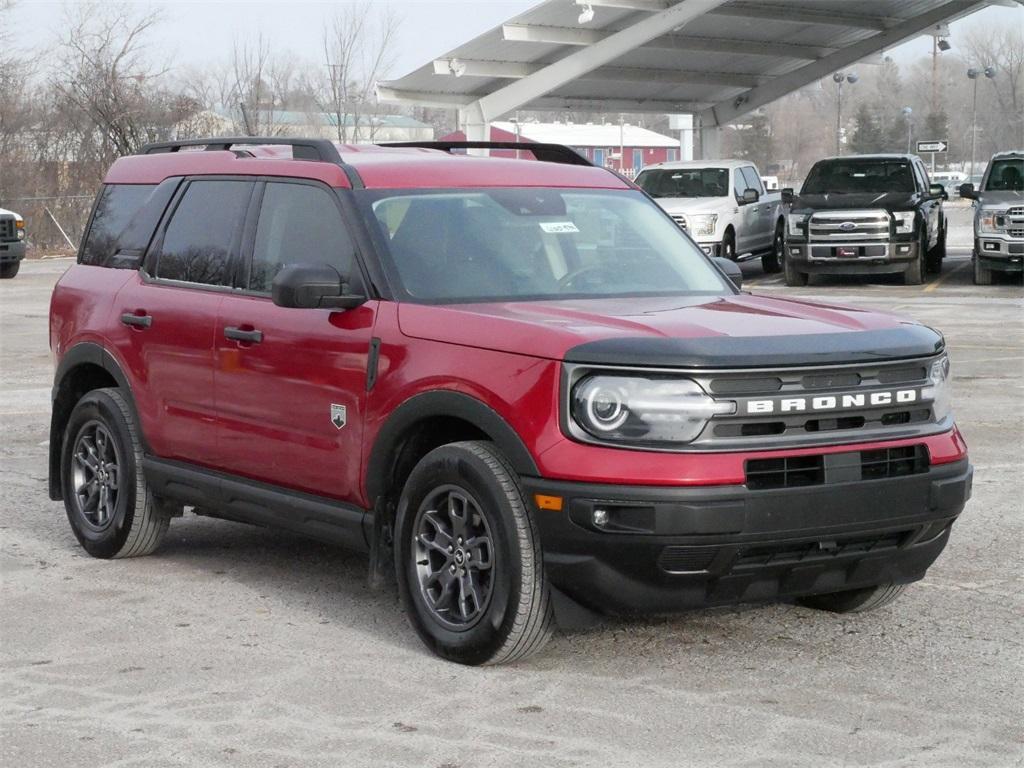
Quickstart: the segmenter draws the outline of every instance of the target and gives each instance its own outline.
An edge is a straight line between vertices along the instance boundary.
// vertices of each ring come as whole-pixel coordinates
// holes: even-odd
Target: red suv
[[[734,264],[709,259],[661,209],[633,185],[560,146],[531,145],[534,161],[459,154],[466,145],[342,146],[319,140],[213,139],[156,145],[114,163],[99,194],[78,260],[52,294],[50,339],[56,365],[50,447],[50,495],[63,500],[73,531],[87,552],[102,559],[150,554],[185,506],[199,514],[283,528],[369,551],[373,580],[393,572],[411,623],[428,646],[445,658],[469,664],[509,662],[540,649],[557,621],[576,623],[598,612],[626,615],[786,597],[833,611],[865,610],[886,603],[923,574],[943,549],[970,493],[972,470],[951,413],[948,362],[940,333],[893,315],[744,294],[736,288]]]

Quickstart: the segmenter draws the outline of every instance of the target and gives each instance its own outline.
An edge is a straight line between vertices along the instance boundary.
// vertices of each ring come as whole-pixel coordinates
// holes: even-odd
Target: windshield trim
[[[682,291],[628,292],[601,294],[582,294],[570,293],[511,296],[506,295],[433,299],[411,294],[407,289],[390,253],[390,249],[372,207],[374,202],[387,197],[463,193],[477,193],[495,189],[517,190],[528,188],[512,185],[502,185],[485,188],[470,187],[404,188],[376,188],[350,191],[351,196],[360,215],[363,228],[370,240],[378,263],[384,273],[394,301],[422,305],[462,305],[554,301],[576,301],[587,300],[606,301],[611,299],[694,297],[737,295],[742,292],[710,256],[645,192],[640,188],[614,189],[593,187],[549,186],[542,188],[573,193],[589,193],[608,196],[639,195],[691,245],[695,257],[702,258],[715,274],[720,284],[720,291]]]

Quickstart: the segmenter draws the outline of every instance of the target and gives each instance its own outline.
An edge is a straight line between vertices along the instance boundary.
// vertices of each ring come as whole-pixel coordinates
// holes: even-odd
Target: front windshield
[[[733,292],[721,275],[665,214],[637,191],[513,188],[433,191],[367,191],[359,194],[365,217],[383,244],[390,274],[397,279],[408,298],[425,303],[702,294],[723,295]]]
[[[813,167],[806,180],[801,191],[801,195],[818,194],[877,193],[912,193],[916,190],[910,160],[893,160],[831,160],[819,162]]]
[[[725,197],[729,191],[729,169],[713,168],[695,168],[693,169],[653,169],[642,172],[636,179],[637,185],[653,198],[680,198]]]
[[[1024,158],[1010,158],[994,161],[991,166],[984,189],[984,191],[1024,191]]]

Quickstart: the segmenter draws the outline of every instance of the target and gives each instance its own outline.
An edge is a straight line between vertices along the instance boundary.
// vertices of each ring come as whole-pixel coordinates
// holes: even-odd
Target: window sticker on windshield
[[[550,234],[570,234],[579,233],[579,230],[573,222],[540,222],[539,225],[543,232]]]

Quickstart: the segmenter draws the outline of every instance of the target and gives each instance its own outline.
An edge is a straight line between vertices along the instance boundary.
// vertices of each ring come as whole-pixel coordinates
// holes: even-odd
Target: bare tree
[[[325,31],[323,38],[325,72],[318,88],[320,109],[328,114],[335,127],[337,140],[344,142],[373,141],[377,128],[371,117],[376,112],[374,93],[376,82],[384,76],[393,63],[395,41],[399,27],[399,18],[390,6],[376,7],[368,0],[360,1],[341,5]]]
[[[57,65],[51,78],[51,84],[66,108],[78,109],[90,119],[108,155],[114,156],[133,152],[146,142],[165,137],[181,117],[196,108],[195,103],[169,91],[162,85],[166,70],[154,66],[147,56],[147,37],[159,21],[158,13],[135,14],[128,5],[89,2],[78,5],[69,15],[66,24],[67,31],[58,46]]]

